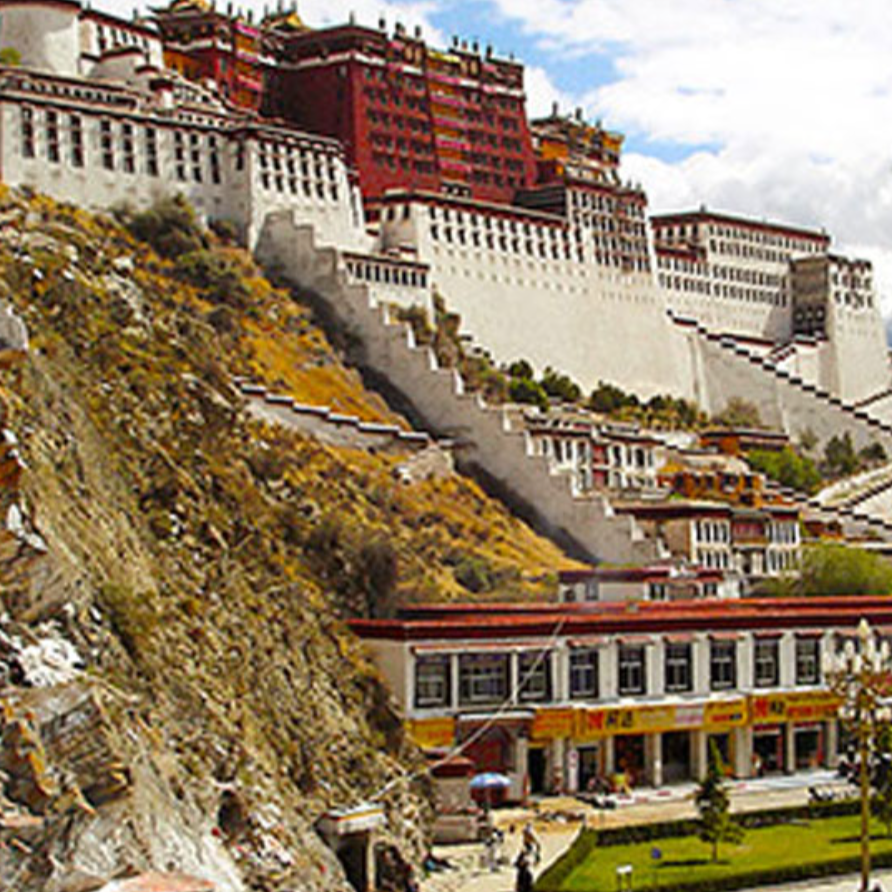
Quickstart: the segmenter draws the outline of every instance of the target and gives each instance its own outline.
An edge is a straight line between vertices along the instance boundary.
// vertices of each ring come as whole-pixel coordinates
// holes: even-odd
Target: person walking
[[[528,857],[522,850],[515,862],[516,874],[515,892],[533,892],[533,875],[530,867]]]
[[[541,859],[541,842],[536,834],[531,821],[527,822],[523,828],[522,837],[522,850],[527,859],[538,865]]]

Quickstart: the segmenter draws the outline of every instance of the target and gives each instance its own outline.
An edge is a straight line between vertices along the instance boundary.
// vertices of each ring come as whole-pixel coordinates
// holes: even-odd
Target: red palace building
[[[261,29],[248,18],[220,13],[205,0],[175,0],[167,8],[153,10],[153,16],[164,42],[164,60],[167,67],[177,71],[190,80],[207,84],[215,84],[222,98],[239,107],[259,111],[263,95],[265,62]]]
[[[526,114],[522,64],[456,40],[449,52],[428,48],[417,28],[412,35],[399,24],[393,34],[352,23],[320,30],[280,31],[275,34],[277,65],[269,71],[264,111],[307,130],[341,140],[349,162],[358,172],[364,197],[374,200],[391,188],[429,191],[503,203],[512,202],[516,193],[535,182],[535,158]]]

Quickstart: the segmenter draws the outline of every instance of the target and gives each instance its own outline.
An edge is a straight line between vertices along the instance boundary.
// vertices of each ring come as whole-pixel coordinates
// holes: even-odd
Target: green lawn
[[[711,847],[694,837],[664,839],[638,844],[595,848],[587,859],[570,872],[560,887],[561,892],[613,892],[617,889],[616,866],[629,864],[633,866],[633,888],[637,890],[727,876],[809,863],[828,862],[858,855],[860,819],[857,815],[822,819],[800,824],[785,824],[747,831],[741,843],[736,845],[720,844],[718,863],[710,862]],[[885,838],[883,827],[874,823],[871,853],[892,853],[892,839]],[[650,855],[655,847],[661,851],[663,857],[656,863]]]

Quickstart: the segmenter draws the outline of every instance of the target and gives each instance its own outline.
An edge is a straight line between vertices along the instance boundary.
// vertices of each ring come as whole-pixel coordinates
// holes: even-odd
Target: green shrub
[[[134,215],[124,214],[124,223],[135,237],[150,244],[159,255],[169,258],[175,258],[183,254],[199,250],[206,247],[207,243],[193,209],[181,194],[171,198],[163,198],[146,211]]]
[[[576,403],[582,396],[581,388],[568,376],[549,367],[544,370],[540,384],[548,396],[558,398],[565,402]]]
[[[510,380],[508,391],[510,400],[516,403],[529,404],[535,405],[546,410],[549,404],[547,394],[539,383],[525,378],[514,378]]]
[[[598,844],[598,834],[595,830],[582,827],[566,853],[544,871],[535,883],[535,892],[560,892],[567,878],[573,870],[588,859]]]
[[[735,820],[745,829],[754,829],[787,823],[794,821],[843,816],[857,814],[860,808],[860,801],[854,799],[832,802],[815,803],[811,805],[788,806],[734,814]],[[692,818],[602,829],[597,834],[597,845],[606,847],[641,843],[656,840],[697,835],[700,821]]]
[[[826,595],[887,595],[892,593],[892,568],[880,555],[857,548],[843,545],[820,544],[807,547],[803,550],[800,576],[792,583],[791,594],[805,596]]]
[[[479,593],[492,590],[494,586],[494,576],[489,563],[479,557],[463,556],[456,564],[453,572],[457,582],[472,593]]]
[[[212,302],[228,305],[240,309],[247,309],[250,297],[250,293],[238,270],[226,257],[212,251],[202,249],[183,254],[176,260],[175,273],[178,278],[204,291],[206,298]]]
[[[762,427],[762,422],[758,408],[753,402],[737,397],[732,397],[721,412],[714,416],[713,420],[716,425],[733,429],[743,428],[750,429]]]
[[[752,467],[784,486],[788,486],[808,494],[815,492],[822,485],[822,477],[814,463],[809,457],[799,454],[787,445],[782,451],[754,450],[747,453],[746,458]]]

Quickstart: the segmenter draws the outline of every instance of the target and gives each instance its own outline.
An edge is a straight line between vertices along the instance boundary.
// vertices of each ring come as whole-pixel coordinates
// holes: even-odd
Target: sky
[[[309,26],[343,22],[353,10],[359,23],[421,25],[429,42],[447,46],[453,35],[491,45],[502,55],[512,53],[526,64],[527,103],[531,115],[546,114],[556,100],[564,111],[582,108],[586,116],[626,135],[622,167],[624,177],[646,187],[652,213],[706,207],[824,229],[832,235],[836,250],[873,260],[885,314],[892,315],[892,51],[892,7],[887,0],[406,0],[300,0],[298,10]],[[117,0],[99,0],[95,5],[129,16],[134,5]],[[242,0],[240,6],[260,12],[264,4]]]

